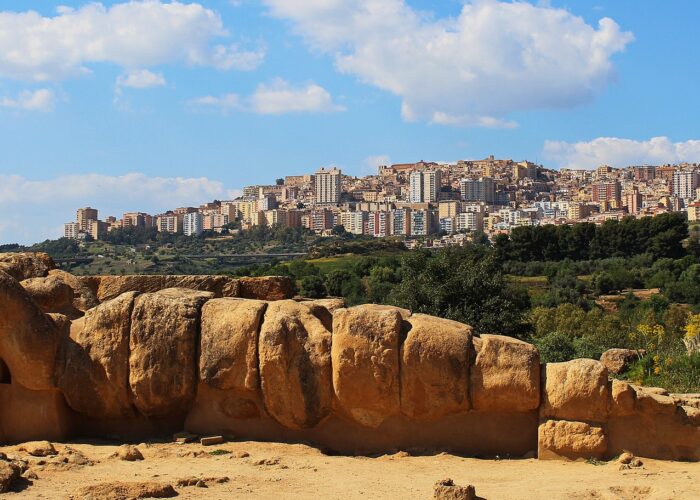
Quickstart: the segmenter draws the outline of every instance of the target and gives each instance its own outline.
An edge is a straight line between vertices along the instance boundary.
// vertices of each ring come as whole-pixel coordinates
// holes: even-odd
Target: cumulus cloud
[[[32,180],[19,175],[0,175],[0,209],[5,215],[0,226],[0,243],[32,243],[62,236],[63,223],[74,219],[75,209],[81,206],[92,206],[99,209],[101,218],[110,215],[120,216],[125,211],[143,211],[154,214],[180,206],[197,205],[215,199],[226,199],[235,197],[239,192],[225,189],[223,183],[206,178],[152,177],[139,173],[134,173],[118,176],[94,174],[69,175],[47,180]]]
[[[559,141],[546,141],[543,150],[545,157],[556,163],[559,167],[592,169],[604,164],[616,167],[623,167],[631,165],[652,164],[661,164],[685,162],[700,162],[700,140],[690,140],[683,142],[673,142],[667,137],[655,137],[648,140],[642,141],[612,137],[600,137],[587,142],[571,143]]]
[[[264,47],[248,50],[236,43],[223,43],[230,36],[217,13],[196,3],[164,2],[157,0],[135,0],[106,7],[100,3],[91,3],[79,8],[59,7],[55,16],[46,17],[34,11],[16,12],[0,11],[0,77],[19,80],[42,81],[58,80],[91,72],[89,65],[97,63],[110,63],[126,68],[140,68],[169,63],[183,63],[187,65],[208,66],[224,69],[252,70],[261,63],[265,55]]]
[[[244,98],[232,93],[219,96],[206,96],[193,99],[189,104],[199,107],[208,107],[216,109],[224,113],[235,111],[243,111],[261,114],[281,115],[291,113],[324,113],[344,111],[344,107],[334,103],[330,93],[325,89],[315,83],[311,83],[295,86],[282,79],[275,79],[271,84],[259,84],[253,94]]]
[[[263,0],[272,15],[289,21],[312,49],[332,55],[340,72],[354,75],[364,82],[388,91],[402,99],[402,117],[410,122],[417,120],[443,124],[496,127],[514,127],[514,122],[503,117],[514,111],[572,107],[589,101],[614,78],[613,55],[623,50],[633,38],[631,33],[622,31],[616,22],[609,18],[602,18],[595,27],[565,10],[527,3],[481,0],[465,3],[458,16],[439,18],[414,10],[403,0]]]
[[[47,112],[53,110],[55,102],[55,96],[52,90],[48,89],[39,89],[32,91],[22,91],[16,98],[4,97],[0,98],[0,108],[4,108],[28,111],[34,111]]]
[[[166,81],[162,73],[155,73],[145,69],[128,71],[124,74],[119,76],[116,83],[118,88],[124,87],[140,89],[162,86],[166,85]]]

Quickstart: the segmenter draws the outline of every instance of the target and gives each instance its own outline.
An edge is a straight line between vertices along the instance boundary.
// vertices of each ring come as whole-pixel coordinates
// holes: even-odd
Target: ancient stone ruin
[[[475,456],[535,456],[546,458],[610,458],[625,451],[655,459],[700,460],[700,395],[673,395],[611,379],[604,364],[588,359],[542,365],[535,346],[500,335],[474,335],[468,325],[387,306],[371,305],[345,308],[341,299],[293,300],[291,282],[281,277],[237,279],[215,276],[157,276],[77,277],[56,269],[48,256],[37,254],[0,254],[0,443],[45,439],[58,441],[86,437],[118,437],[127,440],[168,435],[183,430],[198,434],[224,434],[243,439],[308,442],[339,453],[374,453],[399,449],[444,450]]]

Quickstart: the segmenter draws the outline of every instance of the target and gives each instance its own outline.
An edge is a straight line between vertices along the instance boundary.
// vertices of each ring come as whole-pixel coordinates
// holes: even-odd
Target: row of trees
[[[688,225],[682,213],[670,213],[652,217],[636,219],[629,217],[619,221],[607,221],[601,225],[586,223],[567,225],[524,226],[513,229],[510,235],[500,235],[493,241],[497,256],[501,261],[561,261],[565,259],[576,261],[602,259],[612,257],[629,257],[646,253],[655,258],[679,258],[687,254],[682,242],[688,237]]]

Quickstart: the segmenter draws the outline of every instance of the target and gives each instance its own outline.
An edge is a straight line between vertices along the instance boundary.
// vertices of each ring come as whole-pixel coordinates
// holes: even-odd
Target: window
[[[0,358],[0,384],[11,384],[11,374],[9,368],[5,362]]]

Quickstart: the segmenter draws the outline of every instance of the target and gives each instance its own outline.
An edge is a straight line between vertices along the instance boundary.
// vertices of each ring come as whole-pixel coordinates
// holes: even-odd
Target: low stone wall
[[[130,440],[184,430],[198,434],[227,434],[242,439],[309,442],[339,453],[379,453],[399,449],[446,450],[475,456],[538,456],[540,458],[609,458],[626,450],[652,459],[700,460],[700,397],[667,394],[609,379],[607,369],[599,361],[580,359],[565,363],[540,365],[539,353],[533,345],[500,335],[473,336],[470,326],[389,306],[369,305],[348,308],[338,299],[290,301],[282,278],[229,281],[212,277],[152,277],[95,278],[94,284],[57,272],[28,284],[0,271],[0,441],[117,436]],[[88,295],[81,286],[94,291],[97,304],[83,314],[74,300]],[[52,304],[46,289],[63,290]],[[70,305],[75,317],[53,311]],[[226,294],[256,295],[256,298],[227,297]],[[68,285],[74,297],[52,280]]]

